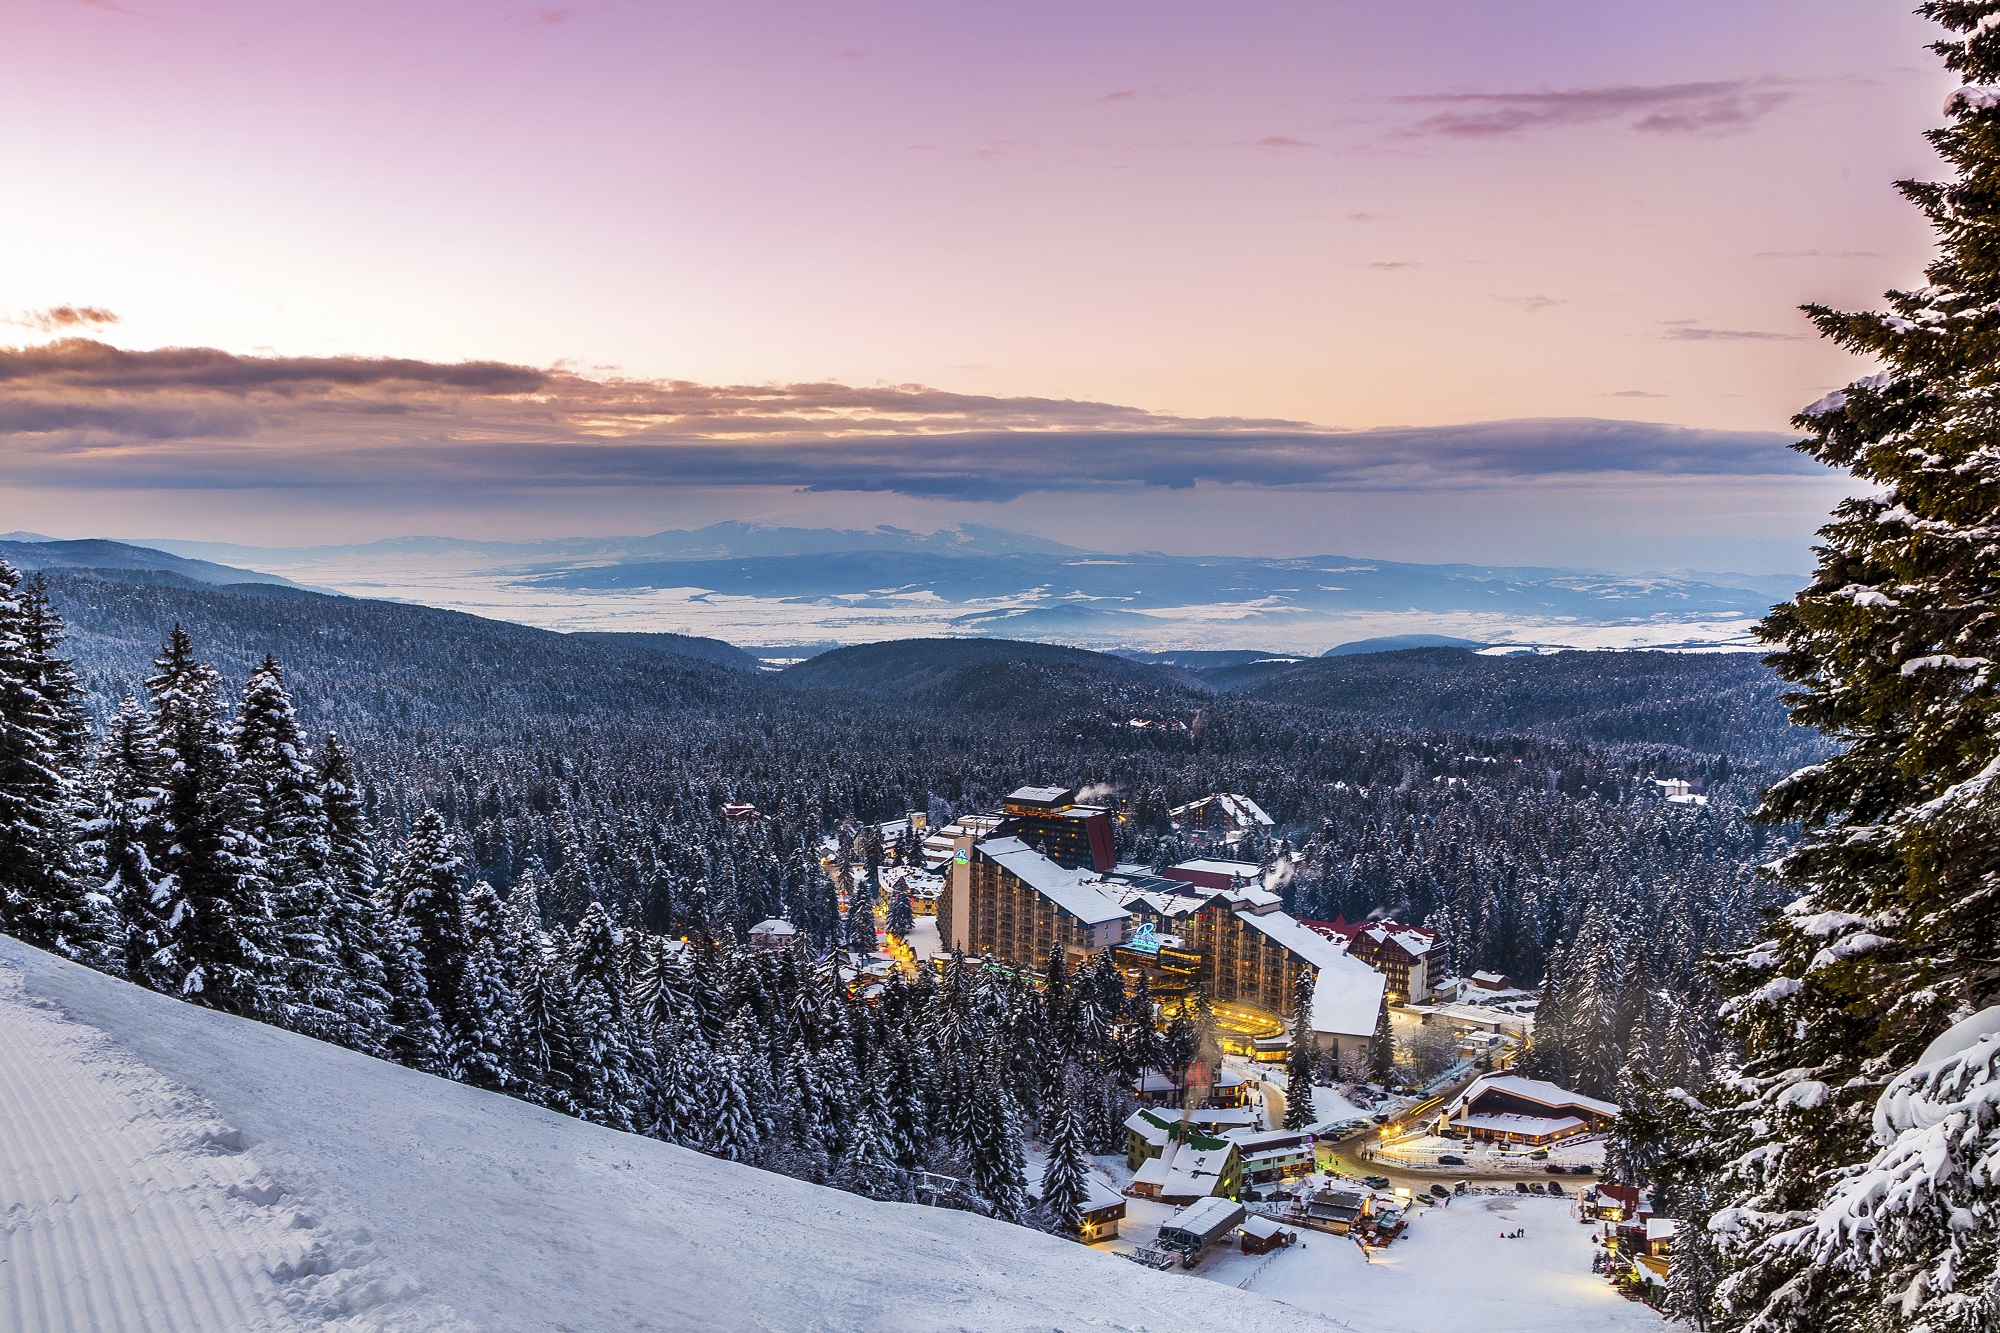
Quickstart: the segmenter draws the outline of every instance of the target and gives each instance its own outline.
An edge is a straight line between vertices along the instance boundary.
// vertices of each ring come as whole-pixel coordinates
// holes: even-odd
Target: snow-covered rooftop
[[[1467,1087],[1452,1104],[1452,1115],[1462,1108],[1472,1106],[1487,1091],[1499,1092],[1556,1110],[1584,1110],[1601,1116],[1614,1117],[1620,1113],[1617,1104],[1570,1091],[1552,1083],[1510,1074],[1489,1074],[1483,1076]]]
[[[1088,925],[1098,925],[1130,917],[1130,913],[1114,899],[1108,886],[1093,872],[1065,868],[1016,838],[993,838],[981,844],[978,850],[1069,913]]]
[[[1312,1022],[1315,1032],[1344,1036],[1368,1036],[1375,1033],[1387,977],[1347,953],[1341,945],[1280,911],[1235,913],[1238,920],[1264,934],[1315,969]]]
[[[1510,1113],[1479,1113],[1462,1116],[1452,1123],[1496,1133],[1507,1133],[1536,1138],[1580,1132],[1585,1128],[1584,1122],[1575,1116],[1559,1117],[1540,1117]]]
[[[1267,1240],[1276,1235],[1282,1230],[1281,1226],[1268,1216],[1258,1215],[1251,1215],[1244,1221],[1241,1230],[1256,1240]]]
[[[1255,863],[1230,860],[1206,859],[1199,858],[1175,864],[1170,870],[1182,870],[1205,874],[1239,877],[1253,883],[1261,881],[1262,867]]]

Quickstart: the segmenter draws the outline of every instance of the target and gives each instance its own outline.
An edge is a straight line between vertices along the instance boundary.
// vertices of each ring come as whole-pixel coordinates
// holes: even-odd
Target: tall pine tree
[[[1807,307],[1822,335],[1884,368],[1811,406],[1797,418],[1804,452],[1867,483],[1870,492],[1842,502],[1825,528],[1812,584],[1763,623],[1794,719],[1843,742],[1839,754],[1774,786],[1764,816],[1804,826],[1804,840],[1776,869],[1795,899],[1727,969],[1724,1015],[1744,1058],[1709,1090],[1714,1116],[1706,1150],[1722,1166],[1710,1227],[1719,1249],[1718,1323],[1744,1330],[1991,1329],[2000,1323],[2000,1163],[1995,1150],[1997,1040],[1935,1044],[1956,1021],[1994,1011],[2000,983],[2000,626],[1992,608],[2000,594],[2000,284],[2000,2],[1936,0],[1920,10],[1954,34],[1935,48],[1966,84],[1946,102],[1947,125],[1928,135],[1954,174],[1942,183],[1903,182],[1898,187],[1929,219],[1940,247],[1924,286],[1889,294],[1887,311],[1851,313]]]
[[[78,814],[83,804],[84,724],[79,690],[67,663],[55,655],[61,629],[39,586],[25,586],[13,566],[0,561],[0,930],[70,957],[96,962],[103,957],[105,917],[87,879]]]
[[[153,734],[162,759],[163,781],[152,860],[160,878],[164,941],[152,963],[165,989],[202,1004],[237,1014],[268,1017],[283,1013],[282,969],[274,940],[261,849],[250,830],[257,822],[253,793],[240,784],[221,697],[221,681],[213,669],[195,657],[189,636],[176,624],[146,683],[153,705]]]

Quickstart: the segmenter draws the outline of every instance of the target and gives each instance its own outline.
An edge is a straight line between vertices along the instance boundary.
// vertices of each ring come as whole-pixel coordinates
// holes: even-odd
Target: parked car
[[[1566,1194],[1561,1184],[1554,1180],[1547,1181],[1547,1188],[1550,1193],[1559,1196]]]
[[[1537,1149],[1528,1154],[1530,1160],[1543,1161],[1547,1160],[1549,1153],[1545,1150],[1541,1149]]]
[[[1372,1175],[1363,1178],[1363,1183],[1372,1189],[1385,1189],[1390,1188],[1391,1183],[1388,1178],[1378,1175]]]
[[[1531,1192],[1531,1188],[1528,1182],[1522,1181],[1516,1181],[1516,1192],[1524,1194]]]
[[[1439,1165],[1461,1165],[1465,1164],[1465,1159],[1459,1156],[1451,1154],[1442,1154],[1436,1159]]]
[[[1567,1169],[1562,1164],[1550,1162],[1543,1168],[1547,1173],[1560,1175],[1565,1174]]]
[[[1372,1115],[1370,1118],[1374,1123],[1381,1124],[1386,1124],[1391,1117],[1388,1112],[1379,1112]]]
[[[1452,1191],[1442,1184],[1434,1184],[1429,1188],[1429,1193],[1440,1198],[1449,1197]]]

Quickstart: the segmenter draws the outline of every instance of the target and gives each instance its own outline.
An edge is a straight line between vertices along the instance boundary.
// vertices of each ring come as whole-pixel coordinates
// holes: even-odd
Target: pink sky
[[[1921,47],[1932,34],[1901,5],[1870,0],[1535,3],[684,4],[13,2],[0,51],[1,164],[11,200],[0,212],[0,317],[63,304],[103,306],[121,318],[93,334],[119,346],[506,362],[711,383],[921,384],[956,393],[1125,404],[1181,418],[1271,418],[1343,428],[1585,416],[1766,432],[1857,368],[1813,339],[1792,308],[1806,299],[1858,305],[1919,278],[1927,235],[1889,181],[1936,170],[1923,141],[1950,82]],[[150,535],[370,537],[413,528],[560,533],[762,514],[915,522],[967,515],[1018,527],[1090,521],[1070,500],[801,499],[778,476],[767,494],[662,488],[571,502],[281,498],[277,505],[183,490]],[[1538,487],[1496,506],[1415,488],[1393,501],[1257,484],[1246,494],[1175,493],[1178,517],[1252,545],[1357,549],[1348,533],[1410,543],[1415,529],[1451,558],[1510,558],[1606,540],[1544,530],[1571,502]],[[1651,542],[1705,530],[1740,562],[1795,569],[1829,486],[1800,477],[1668,487]],[[140,532],[152,492],[0,477],[0,497],[76,530]],[[1597,514],[1648,511],[1644,481],[1601,485]],[[1143,533],[1159,509],[1116,501],[1097,515],[1106,532]]]

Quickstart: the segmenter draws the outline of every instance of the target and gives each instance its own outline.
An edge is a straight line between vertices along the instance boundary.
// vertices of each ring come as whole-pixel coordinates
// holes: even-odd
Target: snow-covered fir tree
[[[885,920],[886,933],[900,941],[905,941],[914,930],[915,918],[909,889],[906,881],[899,879],[890,899]]]
[[[1939,0],[1921,9],[1951,32],[1936,48],[1965,83],[1944,106],[1949,123],[1929,136],[1954,173],[1947,181],[1899,186],[1931,222],[1940,250],[1921,287],[1889,294],[1887,311],[1855,313],[1808,307],[1821,334],[1884,368],[1813,404],[1798,419],[1805,451],[1873,488],[1835,508],[1812,584],[1764,622],[1795,718],[1843,742],[1841,753],[1774,786],[1766,800],[1767,817],[1802,824],[1806,840],[1775,867],[1794,900],[1727,968],[1725,1018],[1743,1057],[1706,1094],[1714,1115],[1705,1150],[1720,1166],[1709,1227],[1719,1243],[1718,1324],[1745,1331],[1903,1329],[1963,1333],[2000,1326],[2000,1103],[1992,1019],[2000,992],[2000,673],[2000,622],[1990,609],[2000,587],[2000,457],[1992,447],[2000,413],[2000,57],[2000,2]]]
[[[1319,1061],[1317,1038],[1311,1019],[1315,978],[1311,969],[1301,969],[1295,988],[1295,1001],[1291,1018],[1291,1047],[1287,1057],[1286,1108],[1282,1127],[1288,1130],[1302,1130],[1314,1124],[1317,1119],[1313,1095],[1314,1077]]]
[[[248,681],[232,736],[240,783],[249,793],[246,811],[254,821],[251,834],[260,846],[272,917],[285,1026],[324,1040],[343,1042],[354,1019],[349,1010],[343,966],[333,933],[337,893],[330,832],[320,793],[320,782],[298,724],[296,712],[277,661],[268,654]]]
[[[67,662],[56,655],[60,630],[38,586],[25,586],[18,570],[0,561],[0,929],[73,958],[99,960],[105,948],[104,898],[94,894],[82,850],[81,811],[84,799],[81,692]]]
[[[141,985],[160,988],[164,979],[155,966],[155,956],[166,943],[165,920],[159,908],[166,893],[149,849],[160,844],[156,813],[163,795],[164,767],[153,735],[151,718],[129,694],[112,719],[93,770],[93,811],[86,847],[96,865],[111,920],[108,967],[116,974]]]
[[[1047,1158],[1040,1182],[1040,1210],[1056,1234],[1075,1237],[1080,1233],[1082,1214],[1088,1203],[1088,1163],[1083,1129],[1073,1094],[1065,1087],[1050,1118],[1051,1127],[1046,1140]]]
[[[151,861],[160,876],[158,900],[164,939],[151,964],[163,987],[204,1005],[243,1015],[280,1015],[284,1010],[282,955],[273,929],[263,849],[253,832],[260,820],[254,791],[240,782],[217,672],[196,657],[189,636],[176,624],[146,683],[153,707],[152,729],[163,767],[162,795],[157,807]]]

